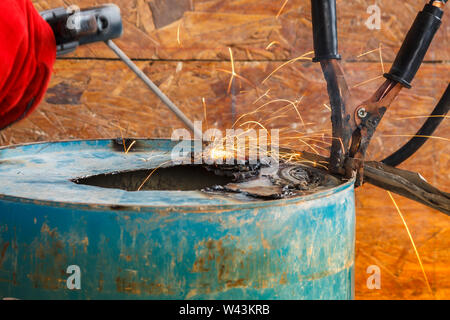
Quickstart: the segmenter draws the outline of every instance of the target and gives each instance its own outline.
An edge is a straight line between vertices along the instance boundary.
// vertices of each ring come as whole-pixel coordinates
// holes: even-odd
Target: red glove
[[[35,109],[42,99],[48,86],[56,56],[56,44],[53,32],[47,22],[42,19],[29,0],[0,0],[0,130],[27,116]]]

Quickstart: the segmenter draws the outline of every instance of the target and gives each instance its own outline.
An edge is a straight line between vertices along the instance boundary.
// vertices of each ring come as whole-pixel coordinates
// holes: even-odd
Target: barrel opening
[[[207,169],[200,165],[178,165],[176,166],[159,168],[152,173],[153,169],[107,173],[86,177],[74,179],[71,181],[77,184],[93,186],[105,188],[120,189],[128,191],[165,190],[166,191],[189,191],[200,190],[220,185],[225,185],[233,181],[232,177],[217,174],[213,171]],[[147,178],[147,182],[143,183]]]

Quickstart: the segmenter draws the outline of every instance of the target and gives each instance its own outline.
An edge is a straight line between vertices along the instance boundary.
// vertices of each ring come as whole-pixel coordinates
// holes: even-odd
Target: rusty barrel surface
[[[10,297],[24,299],[353,299],[353,281],[355,230],[355,211],[353,181],[311,195],[271,201],[245,201],[199,191],[142,191],[138,192],[76,184],[72,180],[76,178],[120,170],[134,170],[155,168],[170,159],[170,151],[176,142],[168,140],[138,140],[132,152],[125,154],[114,140],[88,140],[24,145],[0,149],[0,298]]]

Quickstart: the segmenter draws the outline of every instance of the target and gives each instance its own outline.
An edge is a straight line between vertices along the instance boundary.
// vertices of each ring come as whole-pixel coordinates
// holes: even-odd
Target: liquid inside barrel
[[[317,167],[304,164],[248,164],[230,165],[173,163],[171,152],[177,143],[169,140],[135,140],[128,152],[115,140],[91,140],[45,143],[0,148],[0,298],[39,299],[353,299],[353,281],[355,229],[355,211],[353,181],[341,181]]]

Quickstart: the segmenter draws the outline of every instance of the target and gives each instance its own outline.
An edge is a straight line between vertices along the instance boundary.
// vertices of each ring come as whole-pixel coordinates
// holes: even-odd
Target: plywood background
[[[312,124],[305,128],[301,126],[294,113],[288,113],[268,126],[290,128],[312,132],[330,127],[325,85],[319,66],[308,61],[299,61],[288,64],[263,83],[267,75],[284,63],[312,50],[310,6],[308,0],[288,0],[280,13],[285,1],[253,0],[116,0],[122,11],[125,35],[116,42],[176,104],[193,120],[204,120],[202,98],[206,104],[208,127],[228,128],[237,117],[272,99],[301,99],[300,110],[305,122]],[[117,126],[121,126],[129,137],[170,137],[172,129],[184,127],[136,78],[102,43],[80,48],[73,54],[57,61],[49,90],[39,109],[27,119],[0,133],[0,145],[47,140],[106,138],[121,136]],[[420,254],[433,292],[429,293],[405,229],[387,193],[368,184],[357,190],[356,299],[415,299],[450,298],[450,217],[398,196],[394,196],[406,218]],[[383,67],[388,69],[407,30],[425,1],[406,2],[382,0],[338,1],[340,50],[348,81],[358,99],[367,98],[383,80],[379,78],[363,83],[382,74],[379,51],[358,58],[361,53],[382,47]],[[400,136],[414,134],[425,119],[418,117],[427,115],[438,101],[449,81],[450,65],[449,35],[450,31],[450,10],[446,11],[440,30],[415,80],[413,89],[403,91],[386,115],[370,147],[369,158],[379,160],[400,146],[408,138]],[[429,140],[418,153],[400,167],[420,172],[427,180],[445,191],[450,192],[449,144],[447,140],[437,138]],[[56,0],[32,0],[38,11],[74,3],[82,8],[112,1],[81,0],[76,2]],[[365,9],[375,3],[381,8],[382,22],[380,30],[370,30],[363,24],[369,16]],[[366,268],[377,264],[381,270],[381,290],[371,290],[366,287]],[[236,78],[228,91],[231,67],[229,48],[233,51],[235,72],[245,79]],[[450,125],[445,119],[435,136],[450,139]],[[263,115],[274,113],[283,105],[273,104]],[[253,103],[270,88],[268,95]]]

